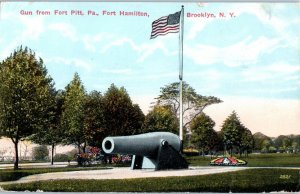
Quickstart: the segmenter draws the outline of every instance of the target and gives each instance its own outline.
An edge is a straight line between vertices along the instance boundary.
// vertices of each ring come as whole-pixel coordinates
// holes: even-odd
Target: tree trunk
[[[14,166],[14,170],[18,170],[19,169],[18,165],[19,163],[18,148],[18,141],[17,139],[14,143],[15,151],[15,157]]]
[[[86,141],[83,146],[83,153],[86,153]]]
[[[81,152],[80,147],[80,143],[78,143],[78,154],[82,153]]]
[[[55,144],[52,144],[51,147],[51,165],[54,165],[54,152]]]

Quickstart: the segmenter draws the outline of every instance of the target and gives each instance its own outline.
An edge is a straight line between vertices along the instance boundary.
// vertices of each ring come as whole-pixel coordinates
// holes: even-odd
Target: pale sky
[[[184,29],[184,80],[190,84],[199,94],[218,97],[225,102],[209,107],[204,111],[216,121],[216,130],[220,130],[221,124],[230,113],[235,110],[246,127],[254,133],[259,131],[270,136],[294,134],[300,134],[300,42],[299,38],[300,30],[300,4],[288,3],[207,3],[203,4],[191,3],[184,3],[185,8]],[[119,87],[124,86],[134,102],[139,104],[143,111],[147,114],[151,102],[157,97],[162,86],[178,81],[178,34],[170,34],[150,41],[151,23],[158,18],[179,11],[182,4],[176,3],[105,3],[101,2],[87,3],[68,3],[46,2],[38,3],[2,2],[0,20],[0,60],[3,60],[20,45],[27,46],[36,52],[37,56],[42,58],[48,70],[49,75],[54,79],[57,89],[63,89],[71,80],[75,72],[79,73],[87,91],[96,90],[104,93],[112,82]],[[147,13],[149,17],[135,16],[121,16],[117,14],[121,11],[138,11]],[[215,14],[214,18],[187,17],[188,13],[200,13]],[[52,14],[47,16],[36,15],[37,10],[48,11]],[[70,15],[72,10],[81,10],[85,16]],[[67,11],[68,15],[54,15],[55,10],[62,11]],[[102,15],[103,11],[116,12],[116,16]],[[89,10],[95,11],[99,16],[86,15]],[[33,15],[22,15],[20,11],[27,12],[32,11]],[[225,18],[219,17],[219,13],[225,13]],[[232,18],[229,13],[234,13]]]

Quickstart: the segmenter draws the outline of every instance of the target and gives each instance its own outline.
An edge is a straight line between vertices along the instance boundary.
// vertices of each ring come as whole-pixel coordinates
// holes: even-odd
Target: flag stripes
[[[165,35],[169,33],[178,33],[179,31],[180,23],[179,25],[180,17],[180,13],[182,12],[176,12],[176,13],[168,15],[169,16],[164,16],[156,20],[152,23],[152,30],[150,39],[153,39],[157,37],[158,36]]]

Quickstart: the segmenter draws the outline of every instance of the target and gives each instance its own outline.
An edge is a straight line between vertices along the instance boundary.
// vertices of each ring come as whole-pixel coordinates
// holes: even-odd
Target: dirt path
[[[249,168],[247,167],[192,167],[187,170],[168,170],[164,171],[144,170],[131,170],[127,167],[128,168],[118,168],[103,170],[78,171],[66,172],[59,172],[42,174],[32,175],[25,177],[21,178],[20,180],[7,182],[0,182],[0,185],[8,184],[25,183],[37,181],[48,180],[73,179],[121,179],[136,178],[159,177],[182,176],[194,176],[199,175],[212,174],[242,170]]]

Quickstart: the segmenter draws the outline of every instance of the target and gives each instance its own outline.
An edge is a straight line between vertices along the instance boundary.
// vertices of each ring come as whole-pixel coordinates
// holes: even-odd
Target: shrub
[[[66,154],[56,154],[54,157],[54,162],[66,162],[70,160],[70,157]]]
[[[31,175],[29,173],[21,171],[13,171],[9,170],[7,171],[1,171],[0,176],[0,182],[9,181],[14,181],[19,179],[25,176]]]
[[[43,145],[39,145],[41,146],[34,147],[32,153],[34,161],[35,160],[46,160],[49,158],[47,158],[49,155],[49,151],[47,147],[48,146]]]

